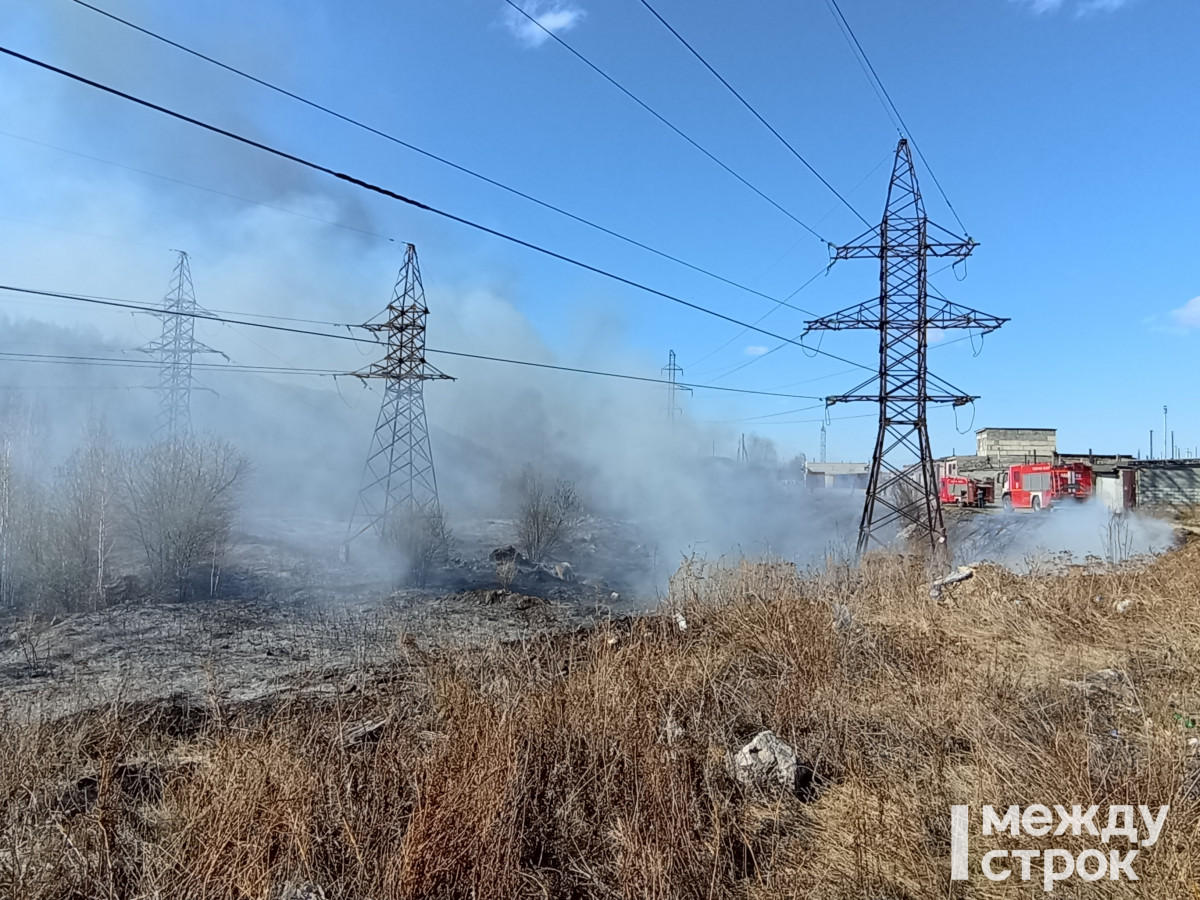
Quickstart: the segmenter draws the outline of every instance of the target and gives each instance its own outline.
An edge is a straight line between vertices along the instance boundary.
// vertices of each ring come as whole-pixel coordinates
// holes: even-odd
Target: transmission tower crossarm
[[[396,375],[394,363],[386,362],[380,363],[374,363],[362,370],[344,373],[345,375],[355,377],[364,380],[374,378],[393,380],[418,380],[423,381],[442,380],[455,381],[456,377],[445,374],[431,365],[425,363],[420,373],[404,375]]]
[[[928,327],[940,330],[961,329],[971,329],[983,334],[996,330],[1009,321],[1009,318],[995,316],[946,300],[940,300],[937,305],[929,307],[926,317]]]
[[[881,233],[881,226],[875,226],[843,245],[831,245],[832,261],[860,258],[877,258],[881,253],[884,243],[883,237]]]
[[[920,393],[906,394],[890,391],[887,396],[887,402],[897,404],[925,402],[939,404],[950,404],[954,406],[962,406],[979,399],[979,397],[965,394],[938,394]],[[882,399],[879,394],[852,394],[832,395],[826,398],[826,405],[831,406],[838,403],[867,401],[872,402],[878,402]]]
[[[813,331],[833,331],[853,329],[868,329],[875,330],[879,327],[880,315],[880,303],[878,299],[872,299],[819,318],[807,321],[804,336]]]
[[[995,316],[943,299],[934,306],[928,307],[924,320],[927,328],[939,330],[970,329],[983,333],[993,332],[1007,322],[1008,318]],[[807,321],[804,334],[814,331],[833,331],[857,329],[876,330],[883,324],[903,325],[908,321],[899,317],[890,322],[883,322],[880,313],[881,305],[878,298],[862,302],[819,318]]]

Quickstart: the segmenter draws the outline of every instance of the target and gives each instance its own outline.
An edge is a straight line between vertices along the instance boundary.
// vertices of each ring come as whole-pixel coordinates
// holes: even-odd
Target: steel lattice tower
[[[898,144],[882,222],[847,245],[835,248],[834,259],[878,258],[880,262],[880,297],[809,322],[806,331],[866,329],[879,331],[879,373],[843,395],[826,397],[826,405],[855,401],[875,402],[879,407],[879,423],[858,539],[858,552],[866,551],[872,540],[883,545],[893,524],[912,526],[914,541],[926,542],[935,556],[945,552],[946,535],[927,427],[927,409],[930,404],[964,405],[975,399],[927,371],[928,330],[972,329],[982,334],[998,329],[1007,319],[984,314],[937,297],[930,308],[927,262],[930,257],[967,258],[976,244],[970,237],[959,237],[927,220],[908,142],[902,137]]]
[[[691,393],[692,389],[687,386],[678,384],[678,377],[683,374],[683,369],[677,365],[675,351],[670,349],[668,365],[661,368],[661,372],[667,376],[668,394],[667,415],[669,420],[673,422],[677,413],[682,414],[682,409],[678,407],[676,398],[679,392]]]
[[[163,302],[163,310],[159,317],[162,321],[162,332],[160,338],[141,348],[144,352],[155,354],[159,362],[159,382],[156,389],[160,398],[160,411],[155,436],[173,438],[187,433],[191,430],[190,399],[193,384],[193,363],[195,355],[209,353],[225,355],[195,340],[194,331],[196,317],[206,312],[196,302],[188,254],[177,250],[178,256],[169,291]]]
[[[425,341],[427,309],[415,246],[408,243],[404,263],[398,275],[391,301],[378,318],[363,327],[386,336],[387,353],[382,361],[355,375],[362,378],[380,378],[386,386],[356,505],[348,530],[348,541],[372,528],[383,537],[386,520],[395,511],[434,513],[440,511],[434,465],[423,397],[423,384],[429,380],[454,380],[428,364],[425,358]]]

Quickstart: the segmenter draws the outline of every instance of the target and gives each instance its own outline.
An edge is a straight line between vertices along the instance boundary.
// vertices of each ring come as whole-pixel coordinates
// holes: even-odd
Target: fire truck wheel
[[[1011,496],[1005,495],[1002,499],[1002,503],[1003,507],[1006,512],[1011,512],[1013,509],[1013,502]]]
[[[1040,511],[1042,507],[1041,503],[1040,498],[1036,496],[1032,498],[1031,505],[1034,512]]]

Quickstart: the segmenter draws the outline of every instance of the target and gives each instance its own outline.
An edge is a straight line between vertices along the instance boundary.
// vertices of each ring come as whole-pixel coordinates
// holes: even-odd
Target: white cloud
[[[566,31],[576,26],[585,14],[584,10],[570,3],[548,2],[541,0],[523,0],[520,5],[524,13],[507,5],[504,14],[504,22],[512,34],[527,47],[536,47],[548,40],[551,34]]]
[[[757,345],[753,345],[745,348],[746,355],[757,356],[766,354],[769,348]]]
[[[1102,12],[1115,10],[1127,4],[1131,0],[1079,0],[1079,2],[1077,14],[1082,15],[1092,12]]]
[[[1115,11],[1133,1],[1131,0],[1010,0],[1026,5],[1036,14],[1054,13],[1066,8],[1072,8],[1077,17],[1094,13]]]
[[[1191,299],[1180,308],[1172,310],[1170,314],[1176,325],[1185,329],[1200,328],[1200,296]]]

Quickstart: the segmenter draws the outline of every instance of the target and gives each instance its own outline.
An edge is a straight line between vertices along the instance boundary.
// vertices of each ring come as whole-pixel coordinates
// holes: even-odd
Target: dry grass
[[[1200,548],[1191,545],[1145,566],[1023,576],[990,567],[931,601],[920,565],[889,557],[806,575],[784,564],[753,563],[713,571],[687,565],[676,575],[666,614],[472,654],[427,655],[402,643],[394,664],[350,700],[182,715],[124,708],[39,727],[0,722],[0,896],[18,898],[272,898],[286,882],[319,884],[329,898],[828,898],[1012,898],[1042,895],[1041,884],[949,882],[949,804],[1170,804],[1164,836],[1136,861],[1140,882],[1063,882],[1055,896],[1185,898],[1200,897],[1200,768],[1183,719],[1200,716]],[[745,794],[726,774],[723,755],[763,728],[773,729],[815,772],[820,791],[808,801]],[[346,728],[367,719],[387,722],[367,740],[345,745]]]

